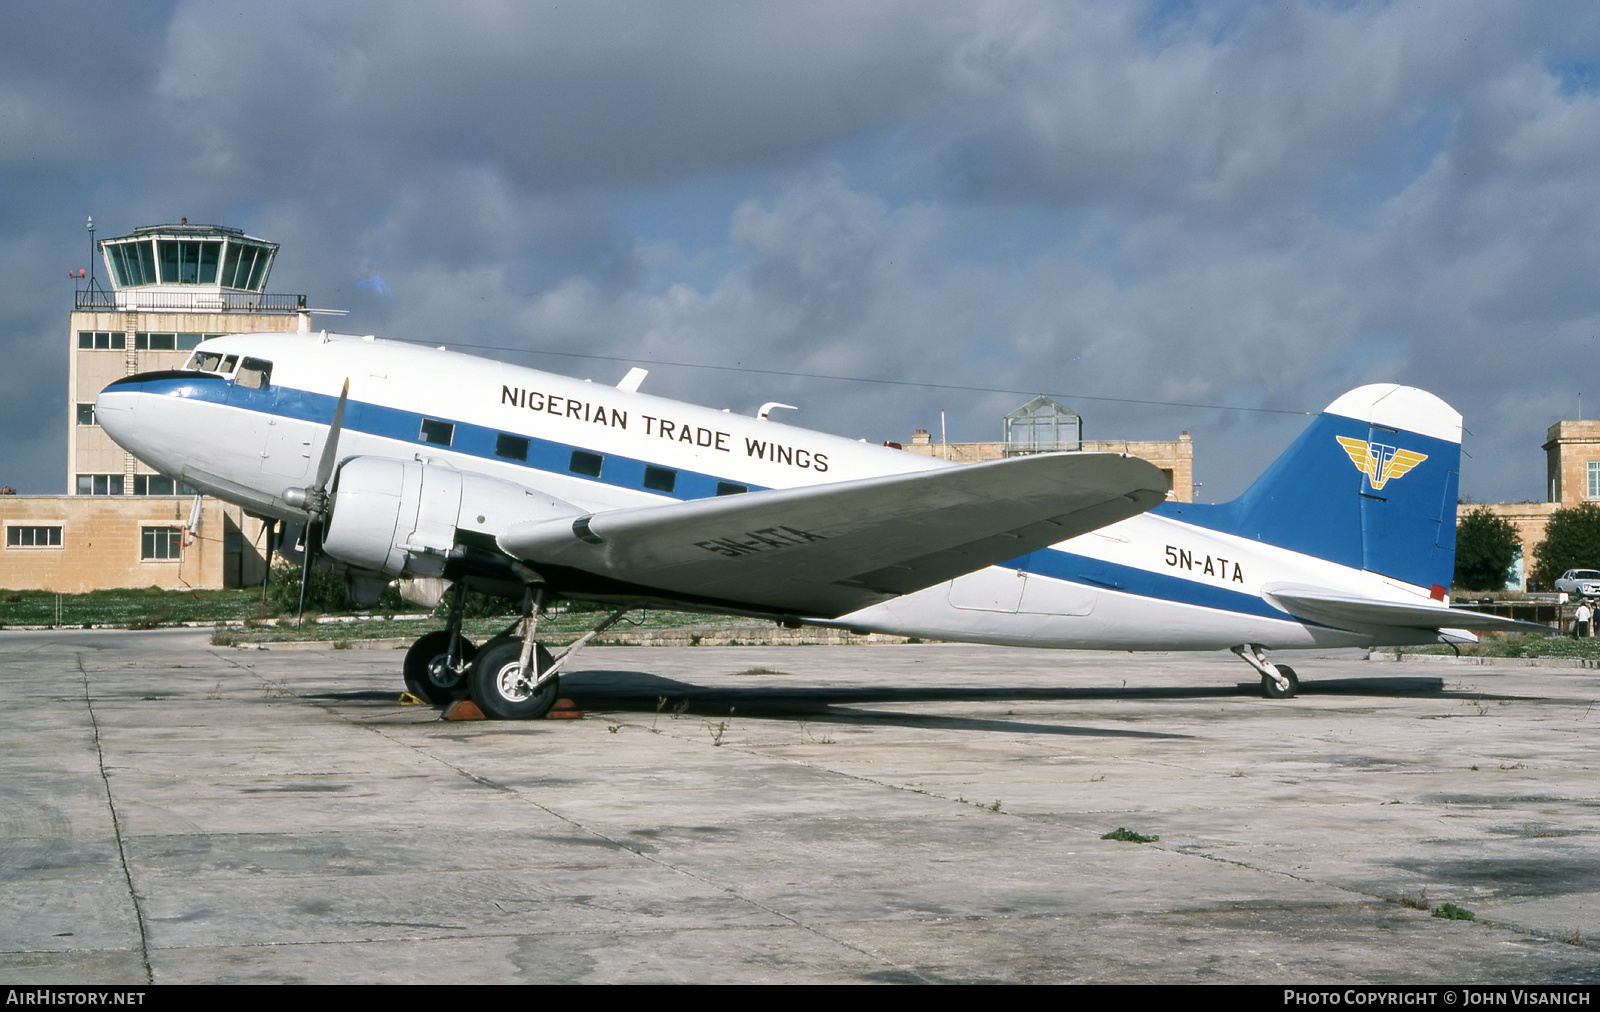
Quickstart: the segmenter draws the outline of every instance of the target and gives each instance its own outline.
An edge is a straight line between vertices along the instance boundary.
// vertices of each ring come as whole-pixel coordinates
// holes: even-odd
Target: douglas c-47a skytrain
[[[1267,696],[1293,695],[1296,673],[1266,658],[1268,649],[1470,641],[1466,628],[1528,628],[1504,619],[1450,610],[1445,595],[1452,576],[1461,416],[1427,392],[1393,385],[1364,386],[1337,399],[1239,500],[1214,506],[1166,502],[1167,478],[1147,461],[1117,454],[1049,453],[965,466],[638,392],[640,369],[614,388],[419,345],[324,334],[235,334],[202,342],[183,369],[130,376],[107,386],[96,402],[96,419],[118,443],[161,472],[267,519],[304,527],[306,554],[341,571],[354,598],[370,602],[395,577],[443,577],[455,586],[447,629],[418,639],[403,664],[407,686],[437,704],[465,692],[491,717],[538,717],[555,699],[558,673],[586,637],[555,659],[537,642],[538,615],[549,600],[607,601],[617,609],[590,637],[634,607],[662,606],[993,644],[1132,650],[1233,650],[1259,672]],[[504,634],[476,647],[459,634],[466,587],[522,599],[522,619]]]

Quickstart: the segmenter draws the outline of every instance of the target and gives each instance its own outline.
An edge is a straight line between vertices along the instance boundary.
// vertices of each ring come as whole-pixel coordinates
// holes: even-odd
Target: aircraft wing
[[[1425,630],[1462,629],[1484,631],[1552,634],[1557,631],[1544,625],[1440,605],[1411,604],[1363,598],[1312,589],[1292,588],[1264,589],[1265,595],[1296,617],[1344,628],[1381,628]]]
[[[1040,549],[1148,510],[1163,500],[1170,483],[1157,467],[1141,459],[1112,453],[1043,454],[919,472],[601,512],[573,519],[528,521],[511,527],[496,538],[500,547],[563,590],[605,596],[636,596],[746,612],[828,619]]]

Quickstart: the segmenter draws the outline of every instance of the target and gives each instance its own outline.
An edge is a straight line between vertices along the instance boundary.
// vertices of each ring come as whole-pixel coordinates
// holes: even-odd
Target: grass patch
[[[1135,843],[1146,843],[1159,841],[1159,835],[1144,835],[1123,827],[1118,828],[1102,836],[1101,839]]]
[[[260,589],[177,591],[145,588],[95,591],[81,594],[59,594],[43,591],[11,591],[0,594],[0,626],[61,624],[70,627],[109,625],[146,628],[190,622],[209,623],[258,617],[261,611]]]
[[[1577,659],[1600,659],[1600,637],[1577,639],[1567,636],[1543,636],[1535,634],[1497,635],[1487,633],[1479,643],[1457,645],[1460,655],[1510,659],[1547,657]],[[1455,652],[1447,645],[1397,647],[1394,652],[1401,654],[1451,655]]]
[[[1416,892],[1402,893],[1397,901],[1400,905],[1412,909],[1428,911],[1430,907],[1428,900],[1426,887]]]
[[[1462,908],[1451,903],[1444,903],[1432,911],[1432,916],[1434,917],[1452,920],[1475,921],[1475,915],[1472,911]]]

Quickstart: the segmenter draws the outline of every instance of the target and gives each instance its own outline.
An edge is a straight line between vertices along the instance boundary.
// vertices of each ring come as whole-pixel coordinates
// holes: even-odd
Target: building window
[[[1587,499],[1600,499],[1600,461],[1589,461],[1587,465]]]
[[[453,440],[453,423],[431,419],[423,418],[421,424],[418,438],[422,441],[441,446],[450,446]]]
[[[62,526],[8,526],[6,533],[6,548],[60,548],[62,543]]]
[[[133,477],[133,495],[138,496],[169,496],[174,495],[187,496],[197,494],[196,490],[183,483],[162,475],[148,475],[140,474]]]
[[[88,350],[125,350],[125,332],[80,331],[78,335],[78,348]]]
[[[182,542],[182,529],[174,527],[143,527],[142,531],[141,548],[141,560],[176,560],[181,558]]]
[[[135,350],[169,351],[177,349],[177,335],[173,333],[155,333],[135,332]]]
[[[603,457],[599,454],[578,450],[573,450],[568,470],[572,473],[597,478],[601,475],[603,464]]]
[[[123,475],[119,474],[78,474],[76,478],[76,494],[81,495],[122,495],[124,487]]]
[[[508,434],[500,433],[497,437],[495,453],[498,457],[526,462],[531,442],[527,438]]]
[[[647,465],[645,471],[643,484],[646,489],[667,493],[674,492],[677,474],[676,470]]]
[[[76,409],[77,425],[92,426],[96,424],[95,417],[95,405],[92,403],[77,403]]]

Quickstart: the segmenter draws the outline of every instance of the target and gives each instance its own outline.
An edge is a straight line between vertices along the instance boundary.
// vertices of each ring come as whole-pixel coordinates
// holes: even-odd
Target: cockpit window
[[[268,389],[272,366],[270,362],[245,356],[240,365],[235,381],[237,385],[257,389]]]
[[[191,357],[185,368],[192,371],[209,372],[216,372],[223,358],[220,354],[213,352],[196,351]]]

